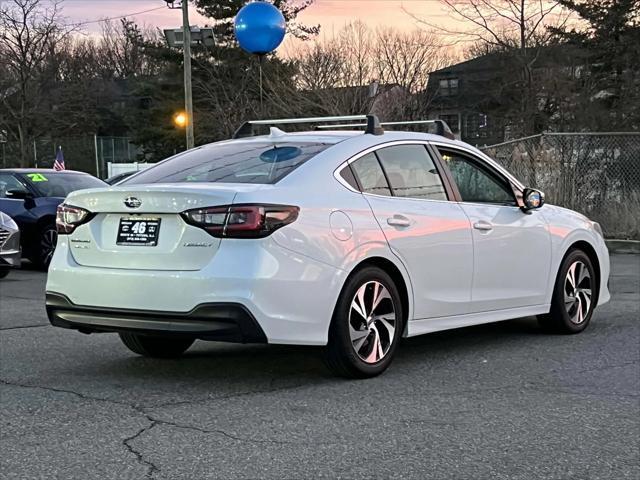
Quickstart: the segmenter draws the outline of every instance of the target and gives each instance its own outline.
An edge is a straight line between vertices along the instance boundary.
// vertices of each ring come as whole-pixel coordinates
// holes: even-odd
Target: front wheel
[[[573,250],[566,257],[561,265],[552,296],[551,308],[549,313],[538,317],[539,322],[544,329],[555,333],[573,334],[581,332],[588,326],[597,302],[598,286],[595,270],[588,256],[582,250]]]
[[[125,332],[119,334],[120,338],[125,346],[133,352],[143,356],[157,358],[176,358],[183,354],[195,341],[193,338],[173,337],[162,337],[141,335],[132,333]]]
[[[3,268],[1,269],[0,270],[0,279],[7,277],[10,271],[11,270],[7,268]]]
[[[349,378],[369,378],[380,374],[388,368],[392,360],[404,326],[402,305],[397,287],[387,273],[376,267],[366,267],[351,276],[344,287],[335,309],[329,333],[328,345],[325,349],[325,360],[330,370],[337,375]]]

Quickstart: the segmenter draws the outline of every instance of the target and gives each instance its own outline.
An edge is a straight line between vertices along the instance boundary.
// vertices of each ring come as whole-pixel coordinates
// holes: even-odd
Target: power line
[[[161,6],[154,8],[136,12],[132,12],[127,14],[114,17],[102,18],[95,20],[93,20],[82,22],[70,24],[69,26],[73,26],[75,27],[82,26],[95,23],[100,23],[105,21],[116,20],[129,17],[151,12],[167,8],[165,6]]]

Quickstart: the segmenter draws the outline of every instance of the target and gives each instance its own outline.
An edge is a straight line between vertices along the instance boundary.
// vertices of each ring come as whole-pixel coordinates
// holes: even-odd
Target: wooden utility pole
[[[192,86],[191,73],[191,31],[189,21],[188,0],[182,0],[183,26],[183,42],[184,64],[184,78],[185,100],[185,109],[187,117],[186,130],[186,146],[187,150],[194,147],[194,134],[193,111]]]

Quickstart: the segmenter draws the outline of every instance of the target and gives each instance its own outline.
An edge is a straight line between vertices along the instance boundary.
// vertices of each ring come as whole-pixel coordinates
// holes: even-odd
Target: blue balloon
[[[262,55],[269,53],[276,49],[281,43],[285,35],[286,27],[285,17],[273,4],[262,1],[256,1],[246,5],[240,10],[235,18],[234,28],[236,37],[241,47],[246,51],[253,54]]]

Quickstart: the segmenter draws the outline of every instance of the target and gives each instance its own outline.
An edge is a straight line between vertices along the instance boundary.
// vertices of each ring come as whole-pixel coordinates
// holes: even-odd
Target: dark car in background
[[[5,278],[9,273],[11,268],[19,267],[21,258],[20,245],[20,233],[17,224],[6,214],[0,211],[0,279]]]
[[[17,223],[21,233],[22,256],[29,259],[38,266],[46,268],[50,261],[57,239],[57,234],[55,220],[57,207],[70,192],[83,189],[106,187],[106,183],[88,174],[69,170],[63,171],[57,171],[50,169],[0,169],[0,211],[9,215]]]

